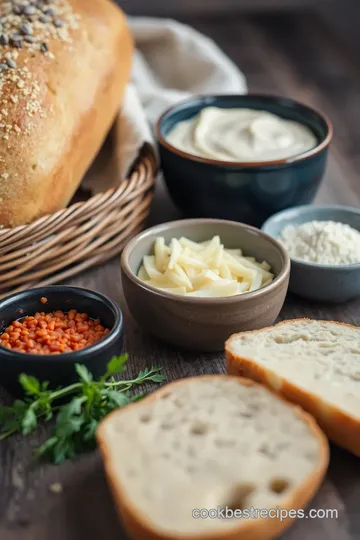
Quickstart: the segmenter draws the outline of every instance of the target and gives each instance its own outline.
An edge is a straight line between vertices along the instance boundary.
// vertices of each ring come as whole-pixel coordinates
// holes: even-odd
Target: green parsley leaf
[[[160,383],[166,380],[166,377],[159,373],[157,373],[155,374],[150,376],[147,380],[152,382],[159,383]]]
[[[61,438],[54,436],[49,439],[38,449],[36,453],[37,457],[48,457],[55,464],[60,464],[67,459],[70,459],[76,456],[75,444],[72,438],[64,437]]]
[[[82,412],[82,404],[86,401],[86,397],[82,397],[74,398],[70,403],[62,407],[57,417],[56,423],[55,430],[56,435],[60,438],[77,433],[80,429],[85,420],[85,418]]]
[[[6,422],[11,418],[22,418],[28,407],[28,405],[23,401],[19,400],[15,400],[12,406],[0,406],[0,423]]]
[[[23,417],[21,424],[22,428],[22,432],[25,436],[29,434],[36,429],[37,425],[37,417],[32,407],[28,408]]]
[[[145,377],[149,374],[149,369],[146,367],[145,369],[139,372],[138,377],[139,380],[144,378]]]
[[[26,402],[18,399],[14,401],[13,406],[14,412],[18,415],[22,415],[26,410],[28,406]]]
[[[143,371],[140,371],[136,381],[134,381],[136,385],[137,384],[141,384],[144,382],[144,378],[145,380],[153,382],[160,383],[166,380],[166,377],[159,373],[156,373],[162,370],[162,368],[158,366],[153,366],[150,370],[146,367]]]
[[[85,425],[83,429],[84,429],[84,439],[86,442],[95,440],[95,436],[97,428],[99,424],[99,422],[93,418],[92,417]]]
[[[91,383],[93,379],[93,377],[91,373],[84,365],[80,364],[75,364],[75,369],[77,373],[79,376],[80,380],[84,382],[85,383]]]
[[[42,382],[41,383],[41,392],[46,392],[48,390],[49,382],[50,381],[44,381]]]
[[[71,416],[78,415],[81,413],[83,403],[88,399],[84,396],[80,396],[82,397],[77,397],[72,399],[68,404],[63,407],[61,412],[63,417],[65,421],[69,419]]]
[[[36,454],[37,457],[42,457],[51,452],[56,445],[58,440],[57,436],[53,436],[48,439],[37,449]]]
[[[130,397],[130,401],[131,403],[139,401],[143,399],[146,395],[144,394],[140,394],[138,395],[131,398]]]
[[[26,373],[21,373],[23,374],[20,374],[19,381],[22,387],[28,395],[39,395],[40,391],[40,384],[37,378],[24,374]]]
[[[130,403],[128,396],[124,393],[119,392],[115,390],[107,389],[102,391],[102,396],[107,398],[110,404],[113,405],[113,408],[118,408],[124,406],[129,403]]]
[[[125,366],[128,360],[128,356],[129,355],[125,354],[117,357],[116,356],[112,357],[112,358],[107,365],[107,369],[105,374],[103,378],[103,380],[109,379],[111,377],[124,371]]]

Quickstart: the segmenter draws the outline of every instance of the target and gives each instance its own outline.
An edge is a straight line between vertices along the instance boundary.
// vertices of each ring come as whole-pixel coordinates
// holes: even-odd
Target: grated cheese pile
[[[173,238],[167,247],[164,237],[157,237],[154,246],[154,255],[144,255],[143,263],[137,276],[148,285],[172,294],[202,297],[217,297],[230,296],[242,293],[254,291],[272,282],[274,277],[269,264],[265,260],[261,263],[254,258],[243,256],[241,249],[227,249],[221,242],[220,237],[216,235],[211,240],[198,243],[183,237],[179,239]]]
[[[360,232],[345,224],[339,222],[329,221],[312,221],[297,226],[291,225],[286,226],[281,233],[279,238],[291,257],[309,262],[321,264],[334,264],[336,265],[360,263]]]

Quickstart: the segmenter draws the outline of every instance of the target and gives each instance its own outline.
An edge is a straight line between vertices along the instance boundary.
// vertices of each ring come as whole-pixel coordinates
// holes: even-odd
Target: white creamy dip
[[[289,158],[303,153],[317,146],[318,142],[313,132],[305,126],[297,122],[284,119],[269,112],[242,108],[236,109],[228,109],[212,107],[206,107],[196,117],[180,122],[171,130],[166,139],[171,145],[182,151],[201,157],[226,161],[259,162],[270,161]]]

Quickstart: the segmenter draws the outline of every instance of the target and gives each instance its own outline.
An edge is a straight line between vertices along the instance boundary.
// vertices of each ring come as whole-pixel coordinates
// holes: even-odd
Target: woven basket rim
[[[147,142],[141,149],[128,176],[116,187],[95,195],[84,201],[79,201],[53,214],[41,217],[29,224],[0,230],[0,299],[15,292],[36,286],[51,285],[72,277],[84,270],[103,263],[118,254],[131,237],[135,235],[143,229],[150,211],[158,168],[158,163],[154,148]]]
[[[9,238],[16,235],[16,233],[23,233],[26,231],[30,232],[33,229],[37,229],[41,224],[45,227],[50,225],[57,220],[74,214],[74,212],[84,212],[98,202],[99,209],[101,209],[102,204],[113,196],[123,193],[125,185],[139,174],[139,170],[142,166],[144,160],[148,161],[153,170],[153,176],[156,176],[158,169],[157,157],[153,146],[146,141],[141,148],[137,157],[126,178],[122,180],[118,187],[109,189],[103,192],[90,196],[86,201],[79,201],[55,212],[41,216],[30,223],[16,226],[11,228],[0,226],[0,241],[5,235],[9,235]]]

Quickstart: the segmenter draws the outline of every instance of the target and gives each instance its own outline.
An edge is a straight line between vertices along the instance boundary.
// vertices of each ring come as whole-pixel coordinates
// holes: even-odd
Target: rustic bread
[[[123,92],[130,74],[133,43],[123,13],[111,0],[0,0],[1,29],[0,36],[0,226],[8,227],[27,223],[44,214],[50,213],[66,206],[76,190],[82,178],[102,144],[113,122],[121,104]]]
[[[341,446],[360,456],[360,328],[335,322],[298,319],[283,322],[275,326],[252,332],[239,333],[230,337],[226,344],[227,366],[229,374],[249,377],[265,384],[289,400],[300,405],[314,416],[329,438]]]
[[[107,475],[117,507],[131,538],[138,540],[236,540],[266,540],[273,537],[289,525],[289,521],[259,518],[255,519],[195,519],[192,514],[193,509],[215,509],[219,506],[232,509],[269,508],[298,509],[308,502],[320,485],[328,463],[328,441],[313,419],[299,408],[295,408],[252,381],[219,375],[184,379],[168,385],[141,401],[113,413],[101,423],[97,436]]]

